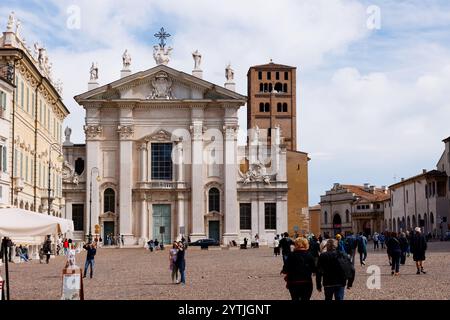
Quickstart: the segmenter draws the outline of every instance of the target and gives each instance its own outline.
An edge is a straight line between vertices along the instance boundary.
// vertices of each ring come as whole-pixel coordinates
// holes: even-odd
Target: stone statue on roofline
[[[196,50],[196,51],[192,53],[192,54],[194,61],[194,70],[200,70],[200,67],[202,55],[200,54],[198,50]]]
[[[225,75],[227,82],[233,82],[234,78],[234,70],[232,69],[230,64],[229,63],[225,70]]]
[[[157,65],[162,65],[160,64],[166,65],[168,64],[170,60],[170,56],[171,52],[173,49],[170,47],[162,47],[159,45],[155,45],[154,47],[153,56]]]
[[[126,48],[125,52],[124,52],[122,57],[123,61],[123,68],[124,70],[128,70],[130,68],[131,62],[131,58],[130,54],[129,54],[127,49]]]
[[[7,27],[6,31],[8,32],[12,32],[14,23],[15,21],[14,11],[12,11],[9,16],[8,18]]]
[[[92,61],[92,65],[90,69],[90,79],[91,81],[95,81],[98,80],[98,65],[93,63]]]

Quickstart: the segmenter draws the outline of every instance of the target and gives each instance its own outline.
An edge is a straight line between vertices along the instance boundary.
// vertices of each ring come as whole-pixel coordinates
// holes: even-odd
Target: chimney
[[[387,194],[388,189],[387,186],[382,186],[381,188],[384,193]]]
[[[375,187],[376,186],[372,185],[370,187],[370,192],[374,194],[375,192]]]
[[[369,189],[369,183],[364,183],[364,190],[368,191]]]
[[[406,179],[403,178],[401,178],[401,182],[402,182]]]
[[[427,173],[427,169],[424,169],[422,170],[423,174]]]

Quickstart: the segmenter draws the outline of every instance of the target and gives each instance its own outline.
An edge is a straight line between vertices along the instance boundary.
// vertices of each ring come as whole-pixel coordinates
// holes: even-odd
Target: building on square
[[[28,45],[20,33],[20,24],[12,13],[8,19],[6,29],[0,38],[0,206],[13,206],[32,211],[49,214],[62,217],[64,203],[62,195],[62,179],[63,167],[60,161],[62,143],[61,138],[62,123],[69,113],[61,98],[62,85],[60,81],[54,81],[51,72],[52,67],[45,48],[35,42],[33,51]]]
[[[86,110],[85,131],[86,145],[73,145],[68,134],[64,146],[64,155],[71,170],[64,183],[64,195],[66,199],[66,216],[74,220],[76,231],[75,237],[85,239],[89,232],[98,233],[105,242],[108,234],[123,236],[125,245],[141,245],[151,238],[168,243],[183,236],[193,241],[203,238],[214,238],[227,245],[232,241],[241,242],[244,237],[254,239],[257,235],[261,244],[271,243],[275,235],[288,230],[287,207],[286,147],[282,142],[279,128],[274,128],[268,150],[265,145],[266,139],[259,129],[252,131],[250,141],[246,146],[237,146],[238,109],[247,102],[247,97],[235,92],[234,73],[230,65],[226,69],[226,83],[223,87],[204,80],[200,64],[201,56],[197,51],[193,53],[195,65],[191,75],[168,66],[170,49],[161,45],[153,47],[156,66],[144,71],[131,72],[129,52],[124,53],[120,79],[103,86],[98,85],[98,67],[92,64],[87,92],[75,96],[75,100]],[[272,160],[269,166],[261,161],[258,155],[261,151]]]
[[[288,187],[288,227],[287,231],[292,235],[297,232],[305,233],[310,231],[309,220],[308,191],[308,154],[299,150],[297,140],[296,71],[295,67],[274,63],[271,59],[270,63],[250,67],[247,74],[248,84],[247,128],[256,128],[265,130],[269,145],[274,128],[281,130],[282,142],[285,146],[287,159],[286,163]]]
[[[425,234],[431,233],[432,237],[442,238],[449,229],[450,203],[450,137],[442,141],[445,143],[445,149],[434,170],[427,171],[423,169],[421,174],[405,179],[402,178],[401,181],[390,186],[392,194],[392,214],[385,217],[390,229],[396,231],[410,230],[420,226]]]
[[[390,210],[390,192],[387,187],[377,188],[366,183],[362,186],[356,185],[342,185],[336,182],[331,190],[326,191],[326,194],[321,196],[320,208],[321,212],[321,232],[326,232],[333,236],[337,234],[345,234],[349,232],[357,233],[363,232],[367,235],[371,235],[375,232],[381,233],[387,229],[384,220],[386,212]]]

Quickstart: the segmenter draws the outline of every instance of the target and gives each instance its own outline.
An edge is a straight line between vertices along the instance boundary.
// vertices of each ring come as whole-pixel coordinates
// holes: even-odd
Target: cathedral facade
[[[238,147],[238,109],[247,103],[247,97],[234,92],[233,71],[229,65],[226,71],[227,83],[222,87],[202,79],[198,51],[194,54],[195,67],[191,75],[167,66],[167,60],[160,59],[168,54],[161,48],[155,55],[156,67],[136,73],[129,71],[130,57],[124,54],[124,67],[118,80],[103,86],[97,84],[98,68],[92,65],[89,91],[76,96],[75,100],[86,110],[85,133],[86,145],[73,145],[68,136],[64,145],[65,168],[64,173],[64,190],[66,216],[73,219],[76,231],[75,238],[84,239],[90,232],[106,240],[107,235],[122,235],[125,245],[141,245],[151,238],[168,243],[184,236],[192,241],[204,238],[213,238],[226,245],[233,240],[240,242],[245,237],[253,239],[258,236],[260,243],[272,243],[275,235],[287,231],[287,202],[286,147],[282,142],[279,128],[273,128],[269,144],[259,129],[251,130],[248,145]]]

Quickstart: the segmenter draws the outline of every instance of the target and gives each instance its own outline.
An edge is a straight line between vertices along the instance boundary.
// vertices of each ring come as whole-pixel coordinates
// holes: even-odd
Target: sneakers
[[[421,271],[423,274],[427,274],[426,273],[422,267]]]
[[[420,274],[420,270],[418,269],[416,273],[418,276]]]
[[[393,277],[395,273],[393,272],[395,271],[391,271],[391,274]]]
[[[361,264],[364,265],[365,265],[365,262],[363,260]]]

